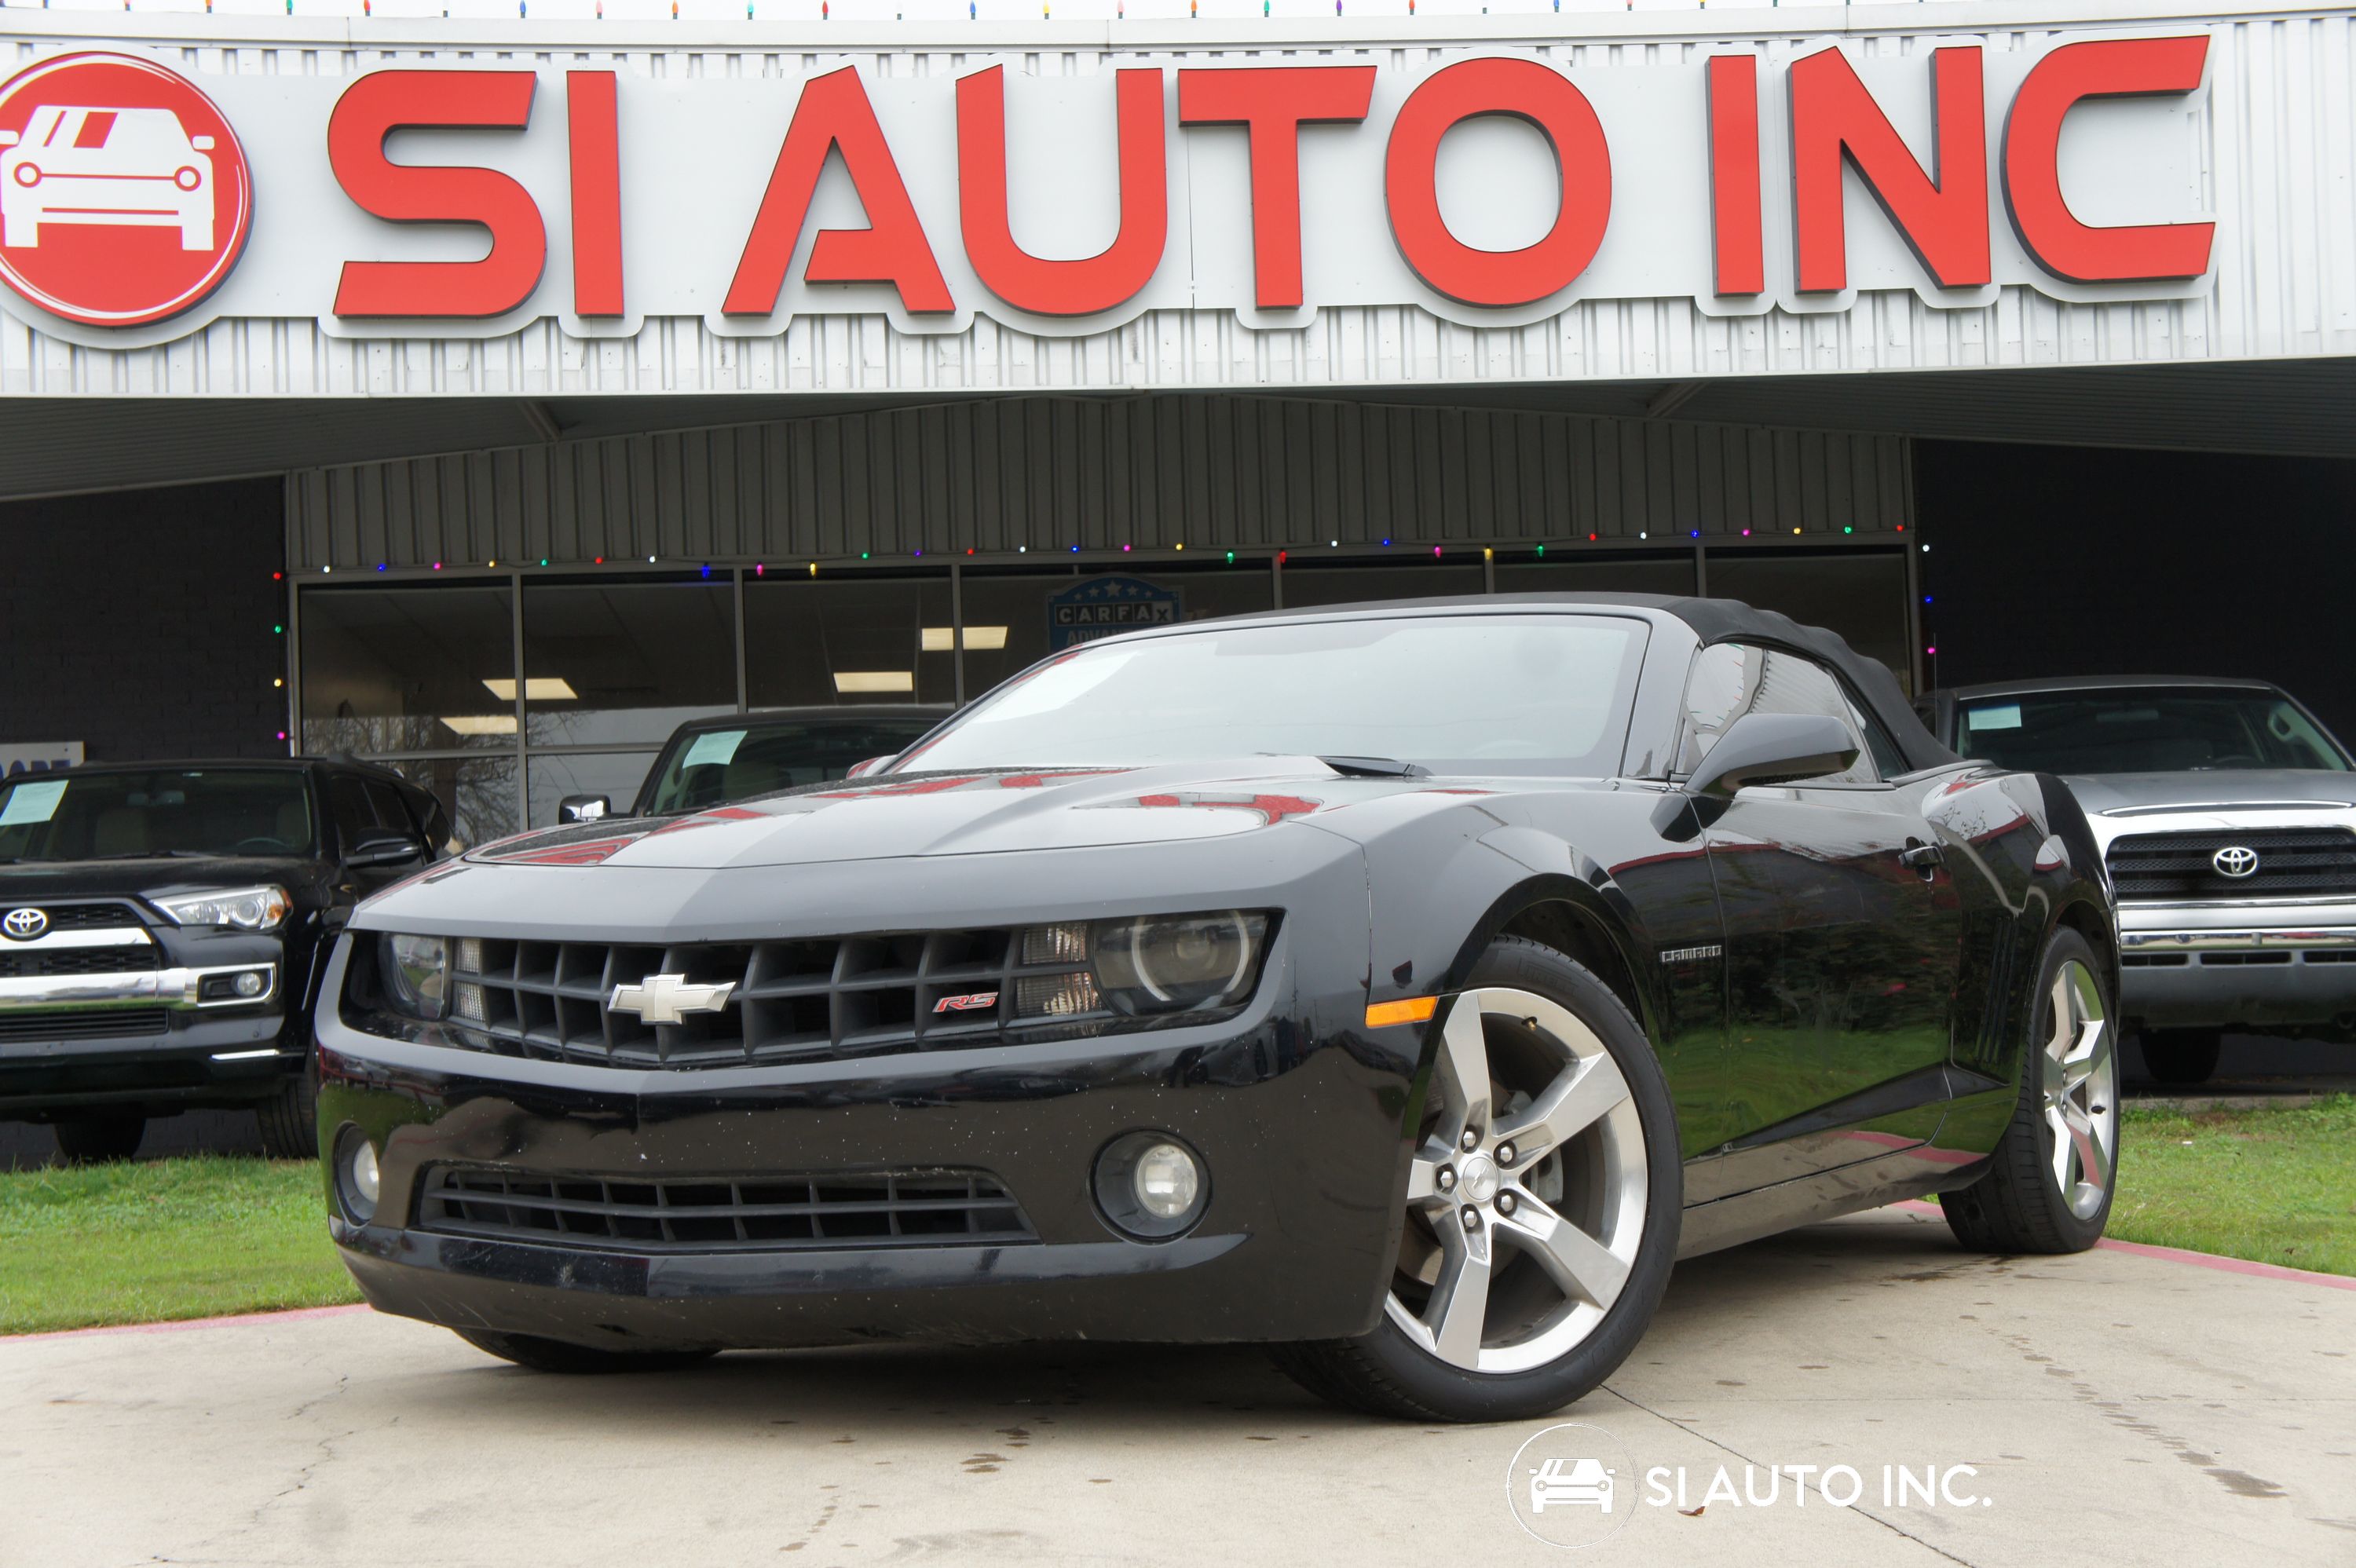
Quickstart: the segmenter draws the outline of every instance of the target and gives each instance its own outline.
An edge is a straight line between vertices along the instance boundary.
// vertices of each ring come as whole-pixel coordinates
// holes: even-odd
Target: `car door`
[[[1720,1087],[1738,1134],[1708,1169],[1688,1179],[1688,1201],[1849,1163],[1928,1138],[1942,1114],[1961,944],[1962,917],[1937,833],[1924,816],[1925,798],[1945,777],[1884,778],[1904,763],[1829,667],[1784,648],[1723,643],[1702,651],[1689,678],[1679,772],[1688,772],[1734,719],[1751,711],[1839,717],[1858,736],[1859,759],[1843,773],[1790,786],[1740,789],[1704,832],[1724,920],[1729,1035]]]

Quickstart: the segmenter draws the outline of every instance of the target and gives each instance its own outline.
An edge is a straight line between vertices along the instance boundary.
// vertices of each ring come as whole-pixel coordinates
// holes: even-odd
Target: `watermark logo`
[[[1513,1456],[1505,1475],[1508,1504],[1525,1532],[1547,1544],[1572,1549],[1599,1545],[1619,1534],[1639,1512],[1675,1512],[1687,1518],[1769,1509],[1964,1510],[1992,1507],[1995,1500],[1981,1490],[1976,1468],[1967,1464],[1756,1464],[1636,1467],[1615,1439],[1597,1426],[1573,1423],[1548,1426],[1526,1441]]]
[[[1602,1543],[1623,1529],[1635,1510],[1638,1474],[1622,1445],[1600,1427],[1568,1422],[1546,1428],[1524,1443],[1508,1464],[1506,1482],[1509,1503],[1521,1528],[1538,1541],[1559,1547],[1581,1548]]]

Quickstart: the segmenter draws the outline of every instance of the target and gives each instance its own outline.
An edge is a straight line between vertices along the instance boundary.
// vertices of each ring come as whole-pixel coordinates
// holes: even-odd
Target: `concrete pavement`
[[[0,1564],[12,1568],[173,1563],[248,1565],[871,1563],[1526,1563],[1918,1564],[2356,1563],[2356,1291],[2315,1278],[2248,1274],[2115,1248],[2064,1259],[1993,1260],[1957,1250],[1933,1216],[1890,1209],[1683,1265],[1656,1327],[1609,1387],[1556,1419],[1598,1427],[1626,1458],[1614,1537],[1582,1552],[1540,1543],[1508,1511],[1506,1469],[1542,1421],[1470,1430],[1376,1423],[1327,1411],[1246,1349],[1061,1346],[959,1351],[900,1347],[724,1357],[688,1373],[634,1379],[552,1379],[506,1369],[437,1329],[354,1311],[0,1341]],[[1770,1466],[1855,1468],[1859,1500],[1842,1509],[1783,1475],[1769,1504],[1728,1499],[1765,1494]],[[1938,1471],[1938,1500],[1882,1501],[1882,1467]]]

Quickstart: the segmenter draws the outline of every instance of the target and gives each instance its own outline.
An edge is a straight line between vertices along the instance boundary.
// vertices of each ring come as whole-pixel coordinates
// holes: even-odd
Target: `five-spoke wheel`
[[[1562,1005],[1526,990],[1500,987],[1464,991],[1449,1003],[1426,1105],[1426,1136],[1411,1164],[1398,1276],[1387,1305],[1388,1317],[1414,1343],[1452,1366],[1477,1372],[1519,1371],[1550,1363],[1585,1337],[1622,1295],[1641,1242],[1648,1201],[1644,1135],[1626,1079],[1594,1031]]]
[[[1510,936],[1489,948],[1460,990],[1443,998],[1419,1106],[1406,1128],[1410,1140],[1397,1261],[1380,1323],[1363,1338],[1281,1348],[1279,1361],[1314,1392],[1354,1408],[1423,1420],[1495,1421],[1542,1415],[1580,1398],[1610,1375],[1638,1341],[1656,1307],[1676,1249],[1682,1188],[1674,1115],[1660,1065],[1626,1003],[1595,974],[1555,950]]]
[[[2042,955],[2022,1051],[2016,1112],[1978,1181],[1941,1197],[1942,1209],[1954,1233],[1967,1246],[2005,1253],[2066,1253],[2090,1248],[2102,1234],[2111,1205],[2119,1150],[2119,1075],[2114,1012],[2104,966],[2084,936],[2066,927],[2052,933]]]

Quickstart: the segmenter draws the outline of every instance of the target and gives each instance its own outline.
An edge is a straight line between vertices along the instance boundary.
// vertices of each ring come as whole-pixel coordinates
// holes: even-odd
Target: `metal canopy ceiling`
[[[2168,367],[2012,369],[1631,382],[1494,383],[1480,387],[1317,391],[1321,400],[1515,409],[1958,440],[2338,457],[2355,455],[2356,358],[2320,358]],[[0,499],[275,474],[309,467],[581,439],[969,400],[970,393],[928,397],[682,396],[562,399],[243,400],[20,399],[0,401]]]

